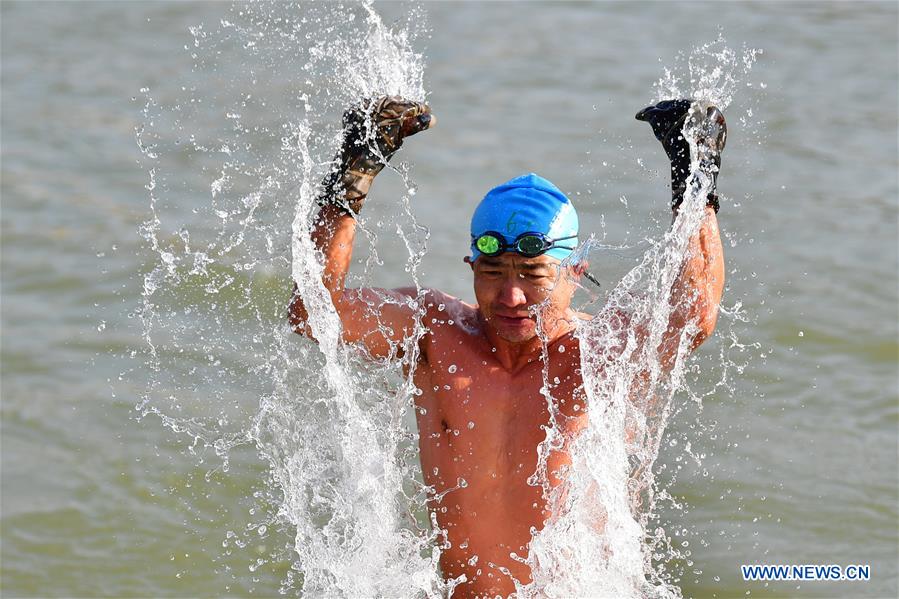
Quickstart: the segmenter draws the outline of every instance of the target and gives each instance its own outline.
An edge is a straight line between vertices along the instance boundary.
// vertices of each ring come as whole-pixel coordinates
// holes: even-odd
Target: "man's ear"
[[[474,269],[474,262],[469,256],[465,256],[464,258],[463,256],[463,262],[469,264],[470,268],[471,266],[472,272]]]
[[[577,280],[586,273],[589,266],[588,260],[582,260],[569,266],[570,272],[573,278]]]

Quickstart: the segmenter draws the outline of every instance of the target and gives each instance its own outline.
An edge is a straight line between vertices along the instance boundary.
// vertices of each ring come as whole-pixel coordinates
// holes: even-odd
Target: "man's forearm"
[[[339,313],[344,307],[344,284],[351,260],[356,224],[355,219],[362,207],[374,179],[390,158],[402,146],[404,138],[429,128],[436,123],[427,105],[394,96],[384,96],[375,100],[365,100],[345,111],[343,118],[343,141],[332,172],[323,181],[319,203],[322,207],[317,215],[311,236],[317,249],[323,256],[323,283]],[[306,310],[295,284],[289,310],[290,323],[298,333],[309,335]]]
[[[676,305],[669,326],[677,331],[681,330],[690,323],[695,323],[699,330],[691,341],[691,350],[699,346],[714,330],[717,318],[719,304],[723,290],[725,272],[724,271],[723,251],[715,210],[711,207],[706,207],[702,223],[699,230],[690,241],[687,259],[675,285],[672,300]]]
[[[327,203],[319,210],[311,236],[317,251],[323,255],[323,271],[322,282],[328,291],[335,306],[339,306],[340,300],[343,294],[346,276],[351,262],[356,223],[355,219],[339,206]],[[306,324],[308,317],[305,307],[294,283],[294,290],[289,310],[289,322],[299,334],[309,334]]]
[[[340,207],[333,205],[325,205],[319,212],[311,235],[317,249],[324,257],[323,282],[333,299],[343,293],[346,276],[351,262],[356,228],[356,220]]]

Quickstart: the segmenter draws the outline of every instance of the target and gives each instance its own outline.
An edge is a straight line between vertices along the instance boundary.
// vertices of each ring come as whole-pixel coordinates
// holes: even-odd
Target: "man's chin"
[[[499,337],[505,341],[512,343],[521,343],[529,341],[537,337],[537,328],[534,322],[529,320],[519,325],[511,325],[503,323],[494,323],[494,329]]]
[[[510,343],[517,343],[515,344],[525,343],[534,339],[537,337],[536,333],[530,334],[505,334],[501,332],[498,332],[501,339]]]

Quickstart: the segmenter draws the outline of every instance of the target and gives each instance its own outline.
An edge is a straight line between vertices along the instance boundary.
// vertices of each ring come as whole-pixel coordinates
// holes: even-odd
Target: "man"
[[[538,449],[550,420],[543,380],[552,381],[550,393],[562,418],[562,438],[569,440],[587,424],[579,344],[572,334],[579,320],[590,318],[571,309],[572,297],[586,265],[566,260],[578,244],[578,220],[573,205],[555,185],[531,172],[490,190],[476,210],[471,221],[471,255],[465,258],[473,274],[476,302],[474,306],[436,290],[427,290],[421,306],[417,289],[345,289],[344,282],[351,261],[356,225],[354,217],[362,207],[373,179],[407,136],[429,128],[435,121],[426,105],[390,96],[349,109],[344,117],[345,137],[337,167],[326,180],[312,239],[324,257],[324,282],[342,323],[344,342],[362,345],[373,358],[397,357],[397,349],[414,329],[417,311],[428,330],[421,338],[412,377],[421,394],[416,397],[421,463],[426,484],[433,488],[430,505],[447,542],[439,563],[447,580],[465,575],[453,596],[507,596],[515,590],[512,576],[525,585],[531,577],[525,562],[533,529],[541,530],[552,511],[542,485],[533,479],[538,463]],[[682,333],[694,331],[690,344],[692,350],[713,332],[724,281],[723,256],[716,218],[717,196],[711,194],[699,232],[690,240],[690,253],[674,288],[674,307],[659,353],[663,365],[672,365]],[[649,121],[672,162],[673,207],[676,213],[687,189],[690,160],[689,147],[681,133],[688,118],[699,136],[700,160],[713,189],[726,132],[723,117],[717,109],[682,100],[663,102],[638,113],[637,119]],[[569,459],[565,445],[548,454],[545,473],[550,489],[562,483]],[[290,322],[297,332],[311,336],[302,299],[295,293],[290,306]],[[641,323],[628,323],[622,314],[621,333],[643,334]]]

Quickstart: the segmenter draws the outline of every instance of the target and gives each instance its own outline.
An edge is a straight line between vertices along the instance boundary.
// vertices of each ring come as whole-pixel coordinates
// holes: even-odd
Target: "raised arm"
[[[715,210],[711,207],[707,207],[699,230],[690,240],[687,259],[676,281],[671,298],[673,309],[660,353],[664,365],[669,369],[673,366],[681,336],[685,328],[692,323],[698,327],[690,339],[690,351],[694,350],[706,340],[713,332],[717,321],[718,309],[723,290],[725,273],[723,251]]]
[[[312,233],[312,239],[324,258],[323,283],[330,295],[343,327],[343,338],[346,342],[361,343],[373,357],[388,357],[411,331],[414,323],[416,289],[345,289],[345,282],[351,261],[356,227],[355,215],[361,210],[373,180],[403,143],[404,138],[430,127],[436,122],[427,105],[394,97],[383,97],[374,101],[365,101],[344,113],[344,140],[335,168],[323,182],[323,191],[319,201],[321,205]],[[311,337],[307,311],[295,284],[289,310],[289,322],[296,332]]]
[[[723,114],[715,107],[688,100],[668,100],[643,110],[637,114],[636,119],[649,122],[657,139],[661,142],[671,163],[672,208],[676,217],[687,192],[688,180],[694,187],[694,192],[702,191],[707,193],[707,202],[699,229],[689,241],[687,258],[676,281],[671,295],[672,311],[659,351],[663,367],[668,371],[673,367],[683,333],[690,330],[689,349],[693,351],[714,332],[725,276],[723,252],[717,220],[718,198],[715,192],[722,151],[726,143],[727,129]],[[687,137],[694,137],[697,147],[700,173],[690,180],[691,155]],[[693,323],[698,329],[687,329]]]

